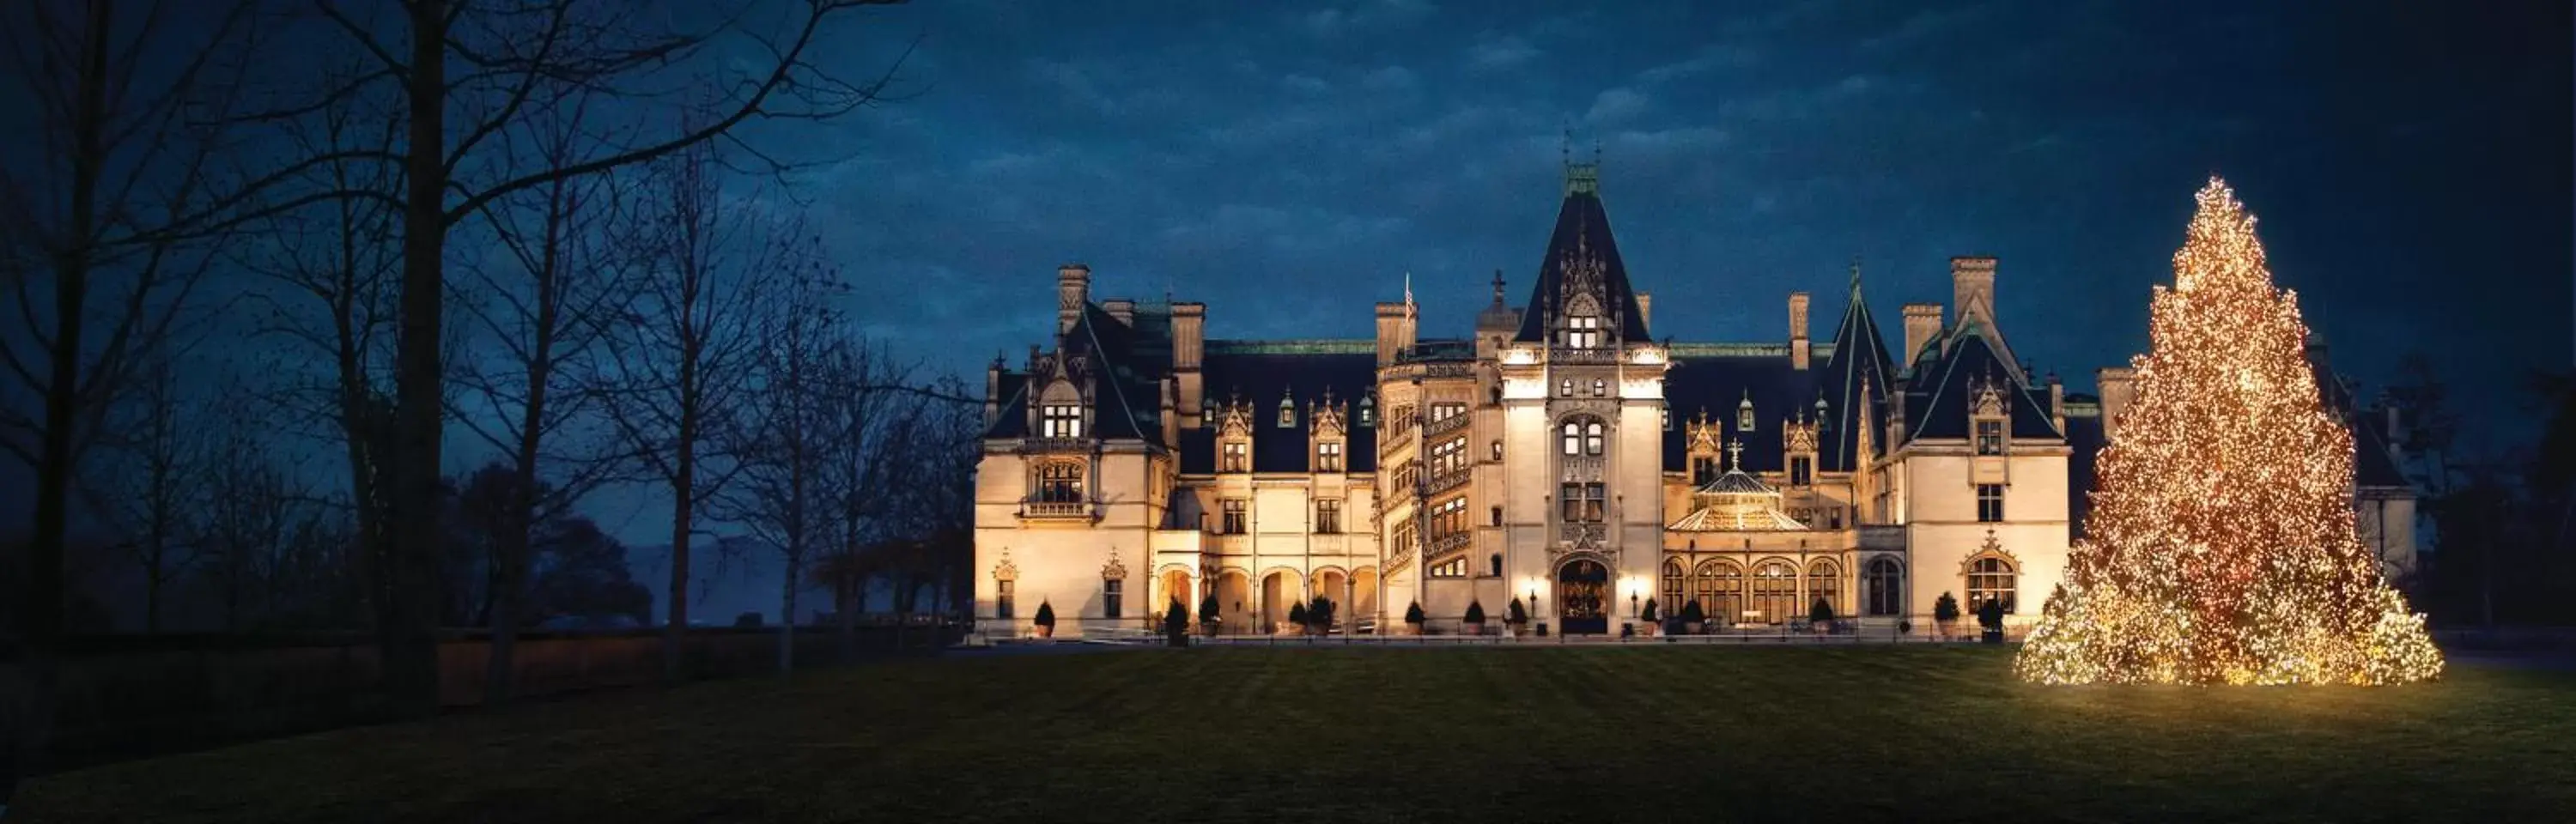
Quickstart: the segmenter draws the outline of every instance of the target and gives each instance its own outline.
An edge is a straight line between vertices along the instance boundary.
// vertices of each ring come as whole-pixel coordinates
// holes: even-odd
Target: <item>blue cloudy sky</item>
[[[921,3],[870,17],[841,55],[851,73],[877,69],[893,46],[919,38],[903,72],[910,98],[837,125],[769,137],[843,157],[801,179],[832,245],[863,285],[861,314],[875,332],[917,342],[937,362],[973,369],[1002,349],[1018,355],[1048,329],[1056,264],[1087,261],[1102,294],[1206,301],[1215,337],[1364,337],[1373,300],[1395,299],[1409,270],[1431,335],[1463,333],[1500,268],[1519,299],[1537,265],[1558,198],[1563,129],[1572,128],[1578,155],[1602,154],[1602,189],[1636,285],[1656,293],[1657,335],[1749,341],[1784,336],[1786,292],[1817,292],[1821,319],[1838,317],[1848,261],[1863,257],[1872,308],[1891,322],[1902,301],[1949,301],[1948,256],[2000,255],[1999,310],[2019,352],[2088,391],[2092,368],[2119,363],[2144,345],[2146,290],[2165,279],[2197,186],[2222,173],[2260,216],[2280,282],[2299,291],[2342,368],[2376,385],[2406,351],[2420,350],[2470,385],[2497,386],[2570,360],[2570,35],[2564,5],[1994,3],[1921,5],[1852,2],[1562,4],[1404,0],[1316,3],[1018,3]]]

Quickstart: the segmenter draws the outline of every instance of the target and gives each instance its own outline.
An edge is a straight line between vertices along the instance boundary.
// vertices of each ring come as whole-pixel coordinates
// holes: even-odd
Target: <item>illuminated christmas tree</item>
[[[2014,664],[2021,678],[2042,683],[2387,684],[2436,678],[2443,663],[2417,615],[2383,579],[2378,563],[2358,538],[2351,504],[2354,456],[2352,435],[2325,406],[2304,349],[2307,334],[2293,294],[2274,288],[2250,215],[2215,177],[2197,194],[2198,211],[2174,260],[2175,281],[2152,295],[2150,352],[2133,360],[2135,393],[2100,456],[2087,540],[2072,551],[2065,583],[2052,596]]]

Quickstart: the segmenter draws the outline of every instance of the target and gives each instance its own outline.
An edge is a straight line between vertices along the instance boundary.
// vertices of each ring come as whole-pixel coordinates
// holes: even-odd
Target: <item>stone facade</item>
[[[1420,339],[1411,300],[1374,306],[1376,340],[1209,340],[1205,304],[1092,300],[1087,266],[1060,268],[1055,346],[1033,347],[1018,370],[997,359],[988,373],[988,430],[978,477],[976,615],[985,632],[1024,634],[1041,603],[1052,605],[1060,635],[1102,628],[1146,629],[1176,599],[1198,620],[1202,601],[1215,598],[1221,632],[1275,632],[1294,603],[1328,597],[1344,630],[1400,627],[1408,606],[1419,604],[1434,631],[1455,631],[1473,603],[1498,625],[1513,601],[1560,632],[1617,632],[1653,600],[1667,616],[1694,602],[1714,626],[1803,624],[1820,601],[1837,619],[1883,630],[1904,619],[1929,632],[1935,601],[1950,593],[1966,612],[1986,598],[2006,604],[2012,624],[2033,621],[2079,536],[2093,454],[2115,428],[2124,372],[2103,370],[2101,398],[2067,394],[2055,375],[2034,375],[2014,357],[1996,312],[1997,260],[1964,256],[1950,261],[1956,305],[1906,305],[1903,349],[1891,354],[1862,296],[1857,264],[1831,340],[1809,338],[1810,295],[1790,294],[1783,338],[1755,343],[1679,343],[1649,335],[1650,296],[1632,289],[1589,166],[1574,166],[1533,289],[1513,306],[1500,273],[1470,337]],[[2413,501],[2380,429],[2360,414],[2361,449],[2379,451],[2388,472],[2365,455],[2355,501],[2365,537],[2397,568],[2412,568]],[[2321,367],[2330,400],[2351,414],[2349,392]]]

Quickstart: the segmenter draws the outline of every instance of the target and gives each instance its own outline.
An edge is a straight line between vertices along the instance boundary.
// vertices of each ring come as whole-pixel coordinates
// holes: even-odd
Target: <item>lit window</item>
[[[1592,456],[1602,455],[1604,450],[1604,425],[1597,420],[1586,425],[1584,444],[1585,454]]]
[[[1045,405],[1042,410],[1042,436],[1050,438],[1077,438],[1082,436],[1082,423],[1079,405],[1063,404],[1065,405]]]
[[[1999,420],[1980,420],[1975,422],[1975,453],[1979,455],[2000,455],[2004,453],[2004,429],[2003,422]]]
[[[1597,378],[1592,381],[1591,388],[1592,395],[1596,397],[1606,396],[1606,380]]]
[[[1468,573],[1467,561],[1463,556],[1430,567],[1428,576],[1436,578],[1462,578],[1467,577]]]
[[[1316,503],[1316,532],[1323,534],[1335,534],[1341,532],[1341,513],[1342,501],[1337,499],[1319,499]]]
[[[1844,606],[1839,597],[1840,572],[1838,566],[1830,562],[1820,561],[1810,567],[1807,576],[1807,593],[1810,606],[1821,600],[1836,616],[1844,615]]]
[[[1278,416],[1277,427],[1285,429],[1294,428],[1296,424],[1296,413],[1293,403],[1289,397],[1283,397],[1278,407]]]
[[[1229,473],[1239,473],[1248,471],[1248,444],[1241,441],[1230,441],[1222,444],[1222,460],[1219,471]]]
[[[1105,579],[1103,594],[1103,614],[1105,618],[1114,619],[1122,617],[1123,607],[1123,580],[1115,579]]]
[[[1221,502],[1221,512],[1222,516],[1221,529],[1222,534],[1244,534],[1247,530],[1246,503],[1243,499],[1227,499]]]
[[[1574,381],[1570,378],[1561,380],[1560,391],[1560,395],[1570,397],[1574,395]]]
[[[1977,488],[1977,518],[1978,522],[1995,523],[2004,521],[2004,509],[2003,486],[1999,484],[1979,484]]]
[[[1662,611],[1666,616],[1679,616],[1685,595],[1683,570],[1678,562],[1668,560],[1663,566],[1661,579]]]
[[[1343,472],[1343,443],[1336,441],[1328,441],[1317,444],[1317,472]]]
[[[1563,425],[1563,454],[1572,456],[1581,454],[1581,429],[1578,423],[1569,422]]]
[[[1078,463],[1066,462],[1052,462],[1039,465],[1036,501],[1044,503],[1077,503],[1084,500],[1083,489],[1084,466]]]
[[[1604,502],[1605,484],[1597,482],[1589,483],[1566,483],[1561,486],[1562,507],[1561,516],[1565,522],[1596,523],[1604,521]]]
[[[1430,421],[1436,423],[1466,413],[1466,404],[1454,402],[1432,404],[1430,411]]]
[[[1761,564],[1754,572],[1751,582],[1751,609],[1755,611],[1758,622],[1781,623],[1806,614],[1804,606],[1798,603],[1798,573],[1785,562],[1772,561]]]
[[[1998,602],[2006,614],[2014,613],[2016,609],[2016,573],[2009,561],[1996,557],[1985,557],[1972,563],[1968,577],[1967,589],[1971,611],[1990,601]]]
[[[1363,397],[1358,412],[1358,425],[1365,428],[1374,427],[1375,415],[1373,397]]]
[[[1597,347],[1600,343],[1599,318],[1594,316],[1576,316],[1568,319],[1568,327],[1566,331],[1566,346],[1579,349],[1588,349]]]

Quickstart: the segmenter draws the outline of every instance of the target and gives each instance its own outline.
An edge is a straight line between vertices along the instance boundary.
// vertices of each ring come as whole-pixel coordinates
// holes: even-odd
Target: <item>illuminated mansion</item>
[[[1205,303],[1093,300],[1087,266],[1059,269],[1054,339],[1014,371],[998,360],[988,372],[976,518],[975,609],[983,632],[1023,634],[1044,602],[1064,635],[1102,626],[1143,629],[1177,597],[1192,614],[1213,594],[1225,632],[1272,631],[1300,600],[1329,597],[1343,626],[1394,626],[1418,602],[1434,632],[1456,627],[1473,602],[1498,623],[1512,600],[1560,633],[1615,633],[1651,600],[1668,616],[1695,600],[1714,626],[1797,623],[1821,600],[1837,617],[1884,629],[1909,616],[1921,633],[1944,593],[1966,610],[1993,599],[2018,623],[2034,619],[2079,533],[2093,455],[2127,392],[2126,370],[2101,370],[2102,398],[2067,394],[2056,375],[2034,376],[2015,356],[1995,311],[1996,259],[1952,258],[1953,302],[1903,306],[1898,341],[1884,337],[1854,273],[1825,339],[1811,338],[1811,296],[1791,292],[1780,337],[1755,343],[1658,340],[1651,296],[1634,288],[1614,240],[1592,165],[1571,165],[1555,226],[1524,302],[1512,305],[1501,277],[1469,336],[1420,338],[1411,304],[1377,303],[1374,340],[1211,340]],[[2413,560],[2413,501],[2377,420],[2354,407],[2348,387],[2326,380],[2328,400],[2357,424],[2362,534],[2400,574]]]

